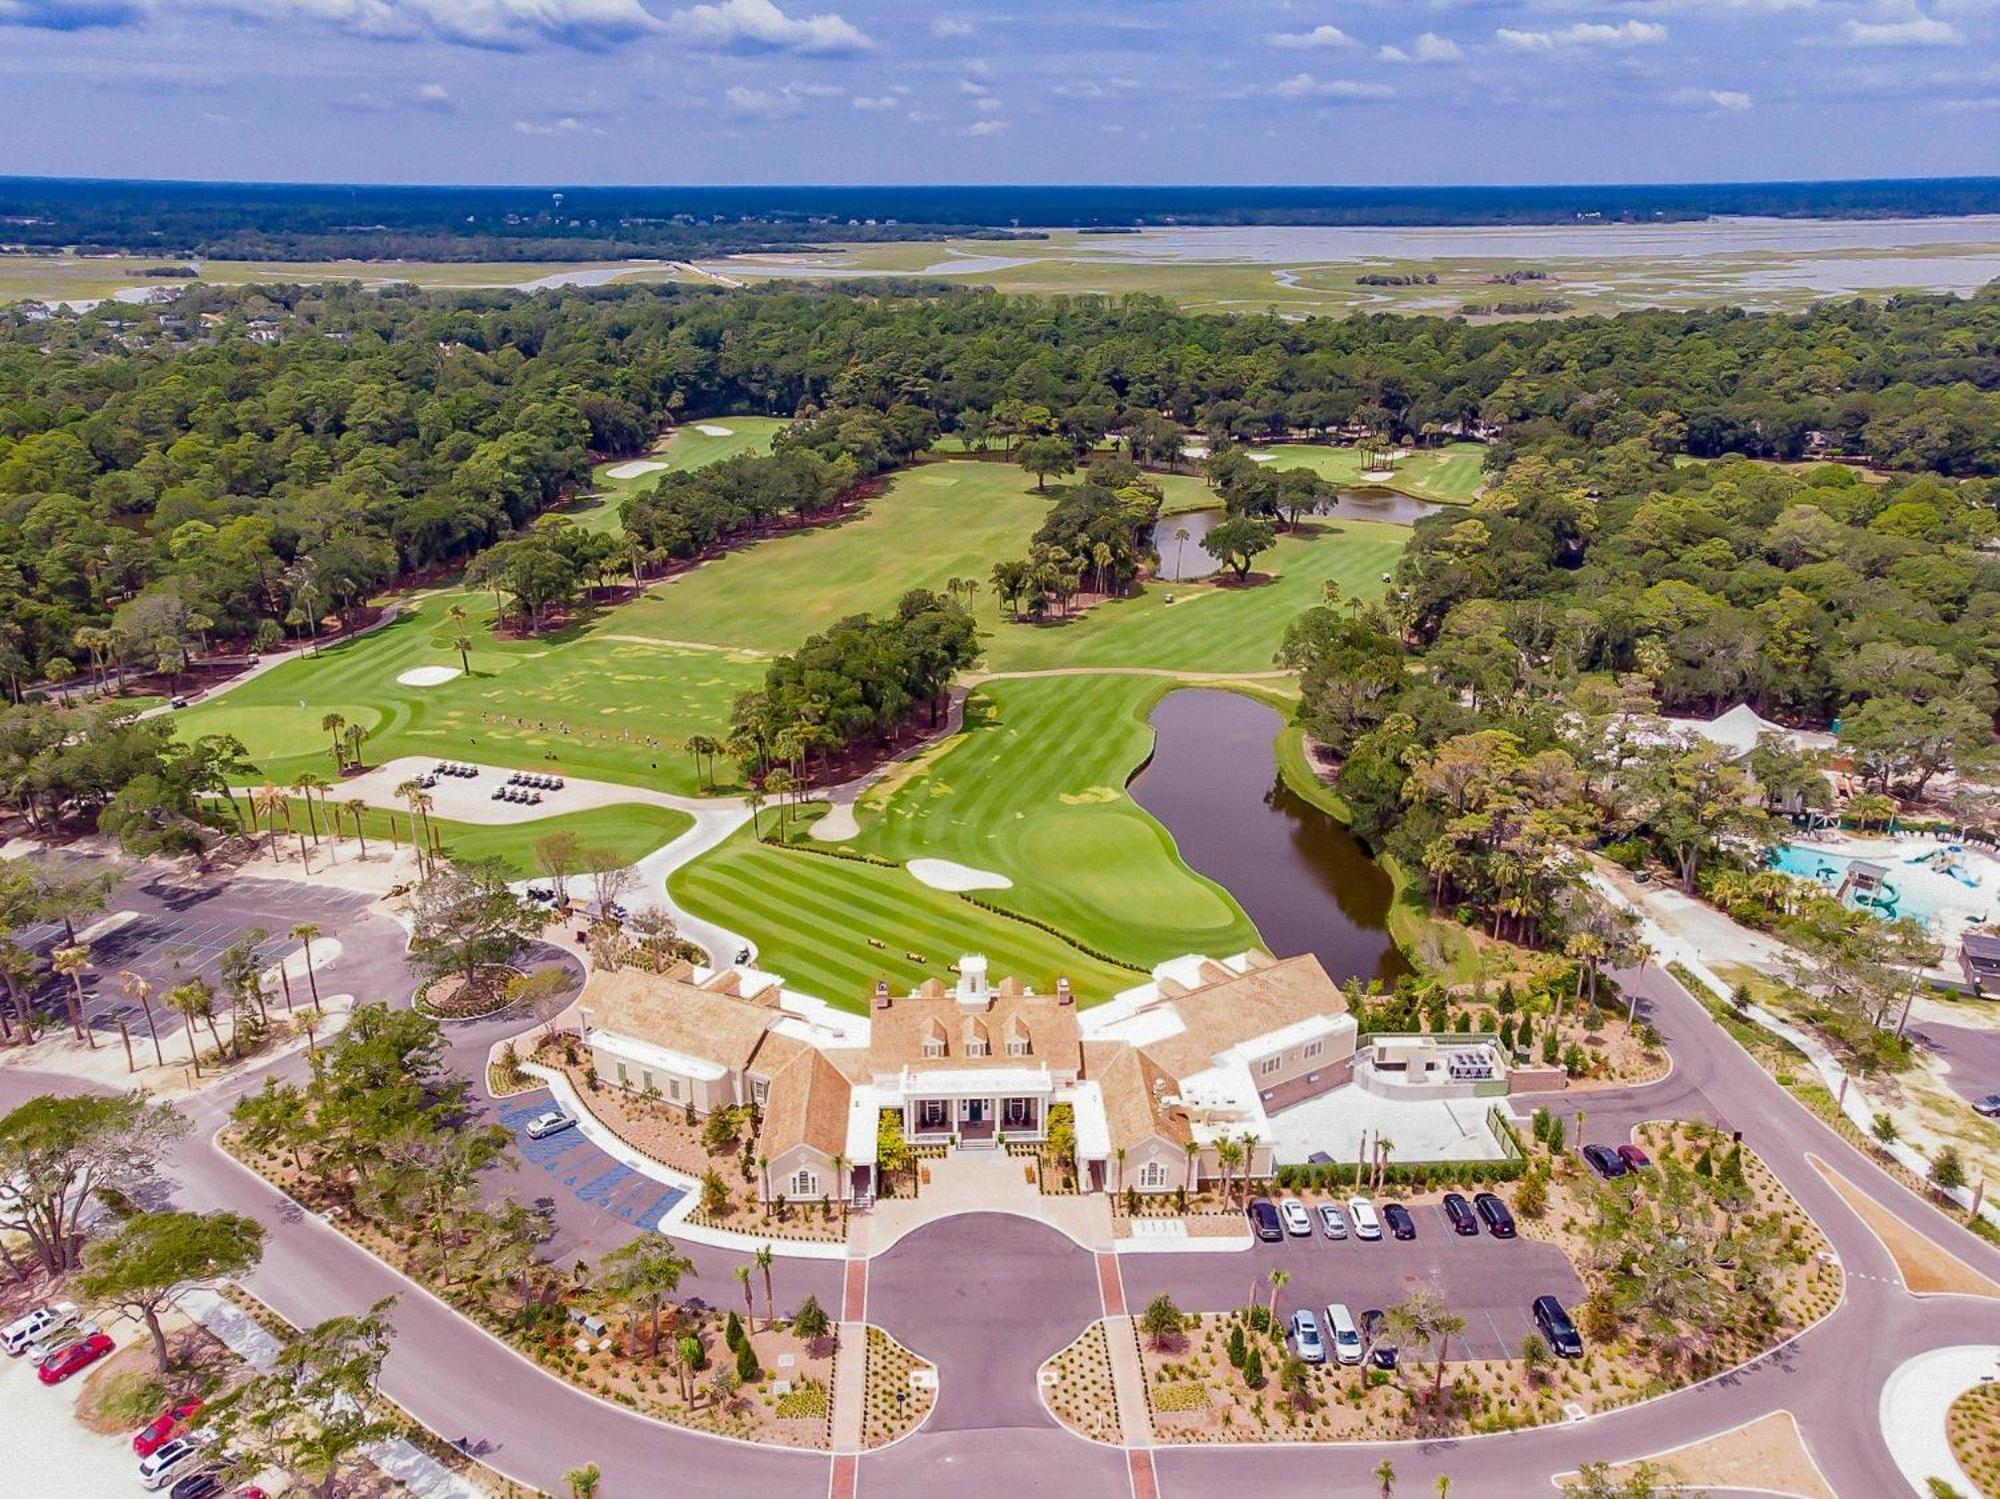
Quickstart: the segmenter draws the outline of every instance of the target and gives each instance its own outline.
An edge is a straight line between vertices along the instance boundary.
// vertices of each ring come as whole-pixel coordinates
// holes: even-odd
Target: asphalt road
[[[2000,1031],[1968,1028],[1931,1020],[1910,1026],[1910,1034],[1927,1050],[1940,1057],[1948,1064],[1942,1078],[1952,1090],[1968,1101],[2000,1092]]]
[[[1845,1499],[1906,1491],[1880,1439],[1876,1404],[1886,1376],[1907,1357],[1935,1346],[2000,1339],[2000,1302],[1906,1294],[1886,1251],[1806,1161],[1815,1153],[1880,1203],[1997,1280],[2000,1254],[1912,1195],[1807,1113],[1747,1058],[1668,975],[1620,975],[1639,987],[1677,1062],[1673,1074],[1651,1087],[1559,1097],[1561,1112],[1586,1111],[1588,1139],[1623,1139],[1635,1124],[1667,1116],[1707,1116],[1740,1130],[1833,1241],[1848,1277],[1844,1303],[1828,1320],[1755,1364],[1684,1392],[1559,1428],[1440,1442],[1335,1447],[1159,1448],[1152,1455],[1161,1494],[1206,1496],[1253,1488],[1259,1498],[1372,1492],[1368,1474],[1386,1455],[1396,1463],[1400,1491],[1423,1492],[1443,1473],[1466,1495],[1547,1495],[1549,1475],[1592,1460],[1642,1456],[1733,1427],[1773,1410],[1791,1409],[1834,1491]],[[398,1294],[397,1337],[384,1388],[436,1431],[487,1442],[490,1459],[510,1477],[553,1493],[579,1462],[599,1462],[610,1493],[825,1495],[828,1458],[745,1446],[666,1427],[591,1398],[528,1363],[284,1199],[209,1143],[234,1096],[262,1081],[252,1074],[189,1106],[200,1127],[169,1162],[177,1198],[187,1206],[247,1211],[266,1223],[271,1239],[252,1286],[292,1321],[309,1322]],[[940,1404],[918,1434],[860,1461],[858,1494],[929,1498],[949,1483],[1041,1495],[1130,1493],[1124,1455],[1054,1428],[1032,1387],[1033,1368],[1100,1314],[1092,1258],[1048,1229],[980,1214],[910,1235],[870,1267],[869,1315],[939,1366]],[[1528,1268],[1535,1246],[1451,1239],[1426,1223],[1416,1244],[1289,1244],[1237,1255],[1163,1254],[1122,1257],[1129,1306],[1158,1286],[1189,1306],[1236,1304],[1269,1262],[1294,1270],[1286,1299],[1390,1300],[1405,1274],[1437,1275],[1455,1305],[1510,1307],[1554,1269]],[[560,1231],[583,1231],[599,1213],[606,1234],[642,1231],[541,1164],[496,1177],[494,1191],[542,1192],[556,1199]],[[778,1301],[790,1305],[809,1288],[832,1306],[836,1263],[782,1259]],[[701,1294],[735,1293],[731,1255],[695,1250]],[[0,1107],[40,1090],[32,1072],[0,1068]],[[454,1054],[484,1054],[480,1026],[453,1030]]]

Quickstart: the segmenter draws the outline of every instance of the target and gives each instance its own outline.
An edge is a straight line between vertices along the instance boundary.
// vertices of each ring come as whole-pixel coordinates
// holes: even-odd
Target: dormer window
[[[1018,1036],[1008,1041],[1008,1055],[1018,1057],[1023,1057],[1029,1055],[1029,1044],[1026,1036]]]
[[[946,1054],[946,1043],[942,1038],[930,1037],[925,1040],[923,1047],[923,1054],[926,1059],[936,1059],[943,1058]]]
[[[966,1047],[966,1056],[971,1057],[985,1057],[988,1053],[988,1043],[981,1037],[968,1040]]]

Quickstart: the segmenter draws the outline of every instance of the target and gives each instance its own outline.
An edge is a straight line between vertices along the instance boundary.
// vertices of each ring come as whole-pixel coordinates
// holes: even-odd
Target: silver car
[[[559,1110],[550,1110],[532,1119],[525,1130],[529,1139],[540,1140],[575,1126],[577,1120]]]
[[[1338,1206],[1330,1203],[1321,1203],[1317,1209],[1323,1233],[1326,1238],[1334,1240],[1345,1240],[1349,1233],[1348,1225]]]

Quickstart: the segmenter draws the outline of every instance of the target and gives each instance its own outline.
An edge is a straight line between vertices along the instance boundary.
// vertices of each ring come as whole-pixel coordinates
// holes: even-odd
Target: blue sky
[[[187,0],[0,0],[0,172],[402,182],[1223,182],[1328,183],[1636,181],[2000,173],[2000,0],[981,0]]]

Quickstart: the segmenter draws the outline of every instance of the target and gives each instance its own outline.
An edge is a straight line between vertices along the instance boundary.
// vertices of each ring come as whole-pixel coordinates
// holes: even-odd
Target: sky
[[[0,174],[434,183],[1227,183],[1350,184],[1682,181],[2000,174],[2000,0],[897,0],[0,0]]]

